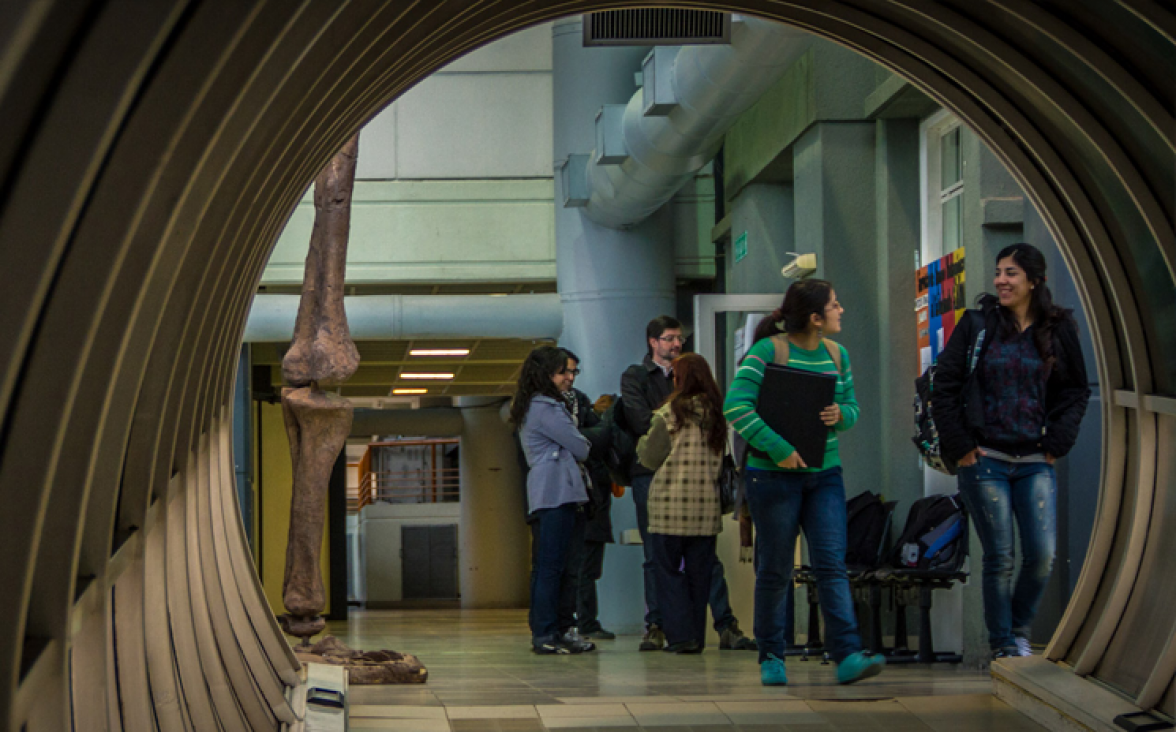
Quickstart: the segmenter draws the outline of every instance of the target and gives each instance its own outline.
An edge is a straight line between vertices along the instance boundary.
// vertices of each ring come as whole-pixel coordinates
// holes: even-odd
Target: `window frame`
[[[943,245],[943,205],[949,201],[962,196],[964,189],[964,162],[961,150],[960,180],[947,188],[942,188],[942,141],[945,136],[959,130],[962,145],[962,121],[944,108],[921,121],[919,131],[921,239],[916,267],[920,267],[947,254]]]

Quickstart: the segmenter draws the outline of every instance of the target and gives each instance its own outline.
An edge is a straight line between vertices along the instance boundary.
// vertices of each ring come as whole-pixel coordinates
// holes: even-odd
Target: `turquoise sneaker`
[[[837,680],[839,684],[849,684],[878,675],[882,670],[885,664],[885,658],[880,655],[867,655],[860,651],[849,656],[837,665]]]
[[[761,664],[761,681],[763,686],[782,686],[788,684],[784,662],[772,654],[768,654],[766,659]]]

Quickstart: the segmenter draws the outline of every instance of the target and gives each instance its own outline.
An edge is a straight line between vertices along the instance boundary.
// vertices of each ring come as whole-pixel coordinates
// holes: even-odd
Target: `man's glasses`
[[[577,368],[578,369],[565,369],[559,373],[563,374],[570,374],[575,377],[581,374],[581,370]]]
[[[658,337],[658,340],[668,343],[674,343],[685,344],[685,337],[678,335],[672,336],[664,336]]]

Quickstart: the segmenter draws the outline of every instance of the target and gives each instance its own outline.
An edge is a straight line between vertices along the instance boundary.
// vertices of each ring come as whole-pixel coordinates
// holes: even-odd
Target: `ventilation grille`
[[[651,8],[604,11],[584,15],[584,46],[677,45],[723,44],[730,43],[730,15],[722,12],[676,9]]]

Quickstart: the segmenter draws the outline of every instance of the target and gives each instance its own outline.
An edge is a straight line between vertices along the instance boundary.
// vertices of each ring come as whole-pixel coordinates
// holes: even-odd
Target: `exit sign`
[[[745,231],[737,237],[734,242],[734,261],[737,263],[746,257],[748,250],[747,245],[748,233]]]

